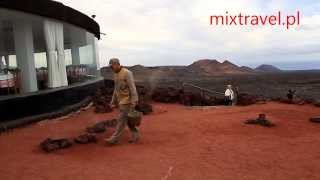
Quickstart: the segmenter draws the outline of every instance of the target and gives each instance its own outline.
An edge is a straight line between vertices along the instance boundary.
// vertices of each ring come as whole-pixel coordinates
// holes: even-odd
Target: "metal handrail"
[[[185,86],[189,86],[199,89],[203,92],[208,92],[212,94],[215,94],[224,95],[224,93],[210,90],[210,89],[203,88],[199,86],[197,86],[193,84],[187,83],[183,83],[182,87],[183,86],[184,87]]]

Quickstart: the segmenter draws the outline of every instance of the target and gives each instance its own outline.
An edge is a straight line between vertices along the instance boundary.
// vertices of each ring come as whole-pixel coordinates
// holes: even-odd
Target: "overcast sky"
[[[208,58],[222,61],[226,59],[238,65],[254,67],[260,64],[272,64],[284,69],[320,69],[320,0],[314,0],[199,0],[88,0],[58,0],[66,5],[70,6],[88,15],[97,14],[96,21],[100,24],[101,32],[106,33],[99,42],[100,60],[101,65],[106,65],[109,58],[114,57],[119,57],[123,64],[130,65],[140,64],[148,66],[159,65],[187,65],[198,59]],[[283,27],[272,27],[268,26],[260,27],[243,26],[235,27],[210,26],[208,18],[212,15],[224,15],[226,11],[235,15],[241,13],[245,14],[268,15],[276,14],[279,10],[284,14],[290,14],[295,15],[297,10],[302,12],[301,27],[293,27],[288,30]]]

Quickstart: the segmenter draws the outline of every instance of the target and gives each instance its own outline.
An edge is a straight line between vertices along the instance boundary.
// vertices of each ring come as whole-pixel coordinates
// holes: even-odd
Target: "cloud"
[[[273,63],[280,66],[285,63],[299,64],[298,63],[314,61],[320,56],[314,54],[320,51],[320,24],[320,2],[313,0],[307,0],[303,2],[288,0],[274,0],[270,1],[256,0],[232,0],[228,1],[214,0],[121,0],[117,1],[111,0],[93,0],[89,2],[85,0],[60,0],[65,4],[77,9],[89,15],[96,14],[96,19],[101,27],[101,31],[107,33],[99,43],[101,60],[100,65],[106,65],[109,58],[118,56],[125,64],[132,65],[136,64],[151,65],[180,65],[189,64],[193,61],[202,58],[229,59],[237,64],[254,66],[260,63]],[[242,13],[262,15],[271,15],[279,10],[285,13],[294,14],[298,10],[302,11],[301,27],[287,30],[282,27],[252,27],[248,26],[236,27],[215,27],[209,25],[209,16],[217,14],[223,14],[227,11],[234,14]]]

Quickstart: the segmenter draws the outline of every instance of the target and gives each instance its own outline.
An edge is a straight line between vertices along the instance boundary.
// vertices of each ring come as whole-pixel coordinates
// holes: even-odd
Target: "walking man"
[[[128,142],[133,143],[138,142],[139,138],[139,131],[137,127],[128,123],[128,113],[134,109],[138,102],[138,95],[136,89],[132,72],[125,68],[120,65],[120,61],[116,57],[109,60],[109,65],[114,73],[114,90],[112,98],[110,105],[112,107],[119,106],[120,113],[117,124],[115,132],[113,134],[110,138],[105,140],[108,144],[112,145],[117,143],[124,130],[127,125],[132,133],[132,139]]]

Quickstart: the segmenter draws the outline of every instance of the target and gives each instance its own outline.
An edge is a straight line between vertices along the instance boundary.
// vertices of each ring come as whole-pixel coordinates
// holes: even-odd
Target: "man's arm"
[[[111,108],[113,105],[117,105],[115,103],[118,101],[117,98],[116,92],[117,94],[116,89],[115,75],[113,75],[114,88],[113,93],[110,104]]]
[[[129,71],[126,78],[130,91],[130,100],[133,105],[136,105],[138,102],[138,95],[135,84],[134,79],[132,72]]]
[[[116,99],[117,101],[116,96],[116,92],[115,87],[113,93],[112,98],[110,104],[110,106],[115,105]]]

